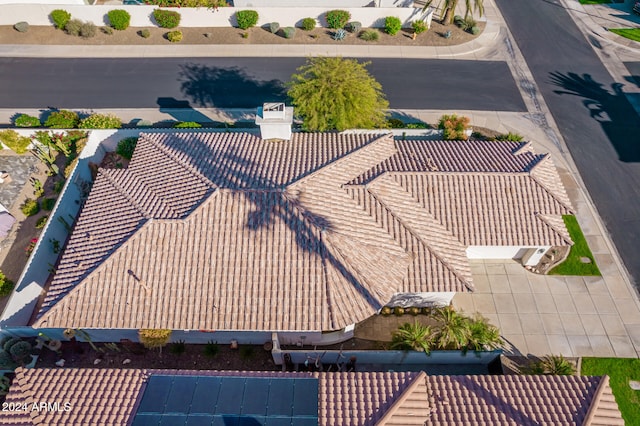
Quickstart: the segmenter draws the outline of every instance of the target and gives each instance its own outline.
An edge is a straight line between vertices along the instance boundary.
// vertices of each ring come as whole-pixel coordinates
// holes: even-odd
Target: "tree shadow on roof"
[[[253,108],[258,104],[257,100],[266,101],[284,101],[287,97],[284,84],[281,80],[259,81],[251,77],[241,67],[217,67],[191,63],[182,66],[179,75],[182,93],[192,101],[197,107],[232,108]]]
[[[599,123],[618,154],[620,160],[624,162],[640,162],[640,139],[638,139],[638,129],[640,129],[640,118],[630,104],[622,90],[623,85],[619,83],[612,83],[612,93],[600,83],[594,80],[590,74],[579,75],[571,72],[565,74],[554,71],[551,75],[552,83],[564,89],[553,91],[561,95],[567,94],[584,98],[583,103],[584,107],[589,110],[591,118]]]

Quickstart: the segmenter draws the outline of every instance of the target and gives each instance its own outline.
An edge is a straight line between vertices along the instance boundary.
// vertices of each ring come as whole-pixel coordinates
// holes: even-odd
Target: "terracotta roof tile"
[[[335,330],[370,316],[396,293],[465,291],[472,288],[471,276],[464,250],[467,245],[563,245],[568,235],[559,216],[569,210],[562,195],[552,196],[549,191],[562,189],[550,161],[531,152],[528,145],[519,143],[395,141],[388,135],[320,134],[294,134],[292,141],[264,141],[252,135],[240,133],[201,132],[178,134],[142,134],[128,170],[101,170],[62,259],[35,326],[40,327],[208,329],[241,330]]]
[[[68,412],[0,412],[0,423],[16,425],[79,425],[83,424],[122,425],[131,420],[142,396],[147,378],[151,375],[186,375],[240,377],[318,377],[318,416],[320,425],[440,425],[463,424],[496,425],[518,425],[525,424],[556,425],[560,424],[623,425],[623,421],[612,394],[607,377],[545,376],[430,376],[417,372],[308,373],[280,372],[199,371],[189,370],[37,369],[27,370],[19,367],[6,401],[71,401],[72,409]]]

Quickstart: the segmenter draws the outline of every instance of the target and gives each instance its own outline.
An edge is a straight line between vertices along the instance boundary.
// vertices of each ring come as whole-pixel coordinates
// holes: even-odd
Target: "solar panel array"
[[[134,426],[161,425],[172,425],[199,426],[203,425],[228,426],[309,426],[318,424],[318,378],[232,377],[153,375],[149,379],[132,424]]]

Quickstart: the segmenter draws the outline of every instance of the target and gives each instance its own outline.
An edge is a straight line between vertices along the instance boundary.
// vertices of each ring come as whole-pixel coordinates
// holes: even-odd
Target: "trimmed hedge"
[[[173,43],[182,41],[183,37],[183,35],[181,31],[177,30],[176,31],[172,31],[167,33],[166,35],[168,40]]]
[[[42,124],[39,118],[25,114],[21,114],[15,119],[14,124],[18,127],[40,127]]]
[[[257,24],[259,17],[258,12],[253,10],[244,10],[236,12],[236,17],[239,28],[245,30],[249,28],[253,27]]]
[[[397,34],[401,29],[402,28],[402,24],[401,20],[397,17],[390,16],[385,18],[385,32],[393,36]]]
[[[109,11],[107,15],[111,26],[116,30],[124,30],[128,28],[130,24],[131,16],[126,10],[116,9]]]
[[[66,25],[71,18],[71,14],[64,10],[60,9],[56,9],[51,12],[50,16],[52,21],[53,21],[54,25],[57,29],[65,29]]]
[[[80,120],[78,114],[72,111],[66,110],[61,110],[59,111],[55,111],[50,114],[44,123],[45,127],[53,128],[66,129],[71,129],[77,127]]]
[[[314,29],[315,28],[317,23],[316,19],[312,18],[308,17],[310,18],[304,18],[302,21],[301,25],[302,29],[306,31],[310,31]]]
[[[173,128],[200,128],[203,126],[199,123],[195,122],[179,122],[175,124],[174,123]]]
[[[327,12],[325,17],[329,28],[334,29],[342,29],[350,19],[352,15],[348,11],[342,10],[332,10]]]
[[[122,127],[121,120],[116,116],[112,114],[102,114],[96,113],[85,118],[80,121],[78,127],[82,129],[118,129]]]
[[[159,9],[153,10],[153,16],[156,21],[160,27],[164,28],[171,29],[178,27],[180,23],[181,16],[178,12]]]

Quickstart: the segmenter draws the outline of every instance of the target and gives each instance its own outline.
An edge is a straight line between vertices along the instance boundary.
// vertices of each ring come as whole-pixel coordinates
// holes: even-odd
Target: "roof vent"
[[[286,107],[284,103],[264,103],[262,107],[258,107],[256,117],[256,124],[259,125],[262,139],[278,139],[291,140],[291,127],[293,120],[293,107]]]

